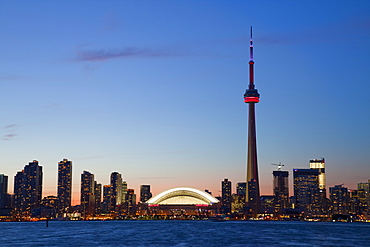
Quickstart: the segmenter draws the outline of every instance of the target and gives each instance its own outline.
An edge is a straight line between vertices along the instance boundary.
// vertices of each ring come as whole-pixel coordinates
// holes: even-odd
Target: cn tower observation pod
[[[173,188],[162,192],[145,202],[148,206],[183,205],[209,205],[218,204],[220,201],[208,193],[197,189],[186,187],[176,187],[178,188]]]

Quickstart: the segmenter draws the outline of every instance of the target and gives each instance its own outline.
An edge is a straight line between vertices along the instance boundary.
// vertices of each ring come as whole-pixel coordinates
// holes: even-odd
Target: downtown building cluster
[[[363,221],[370,220],[370,181],[357,183],[357,189],[348,189],[342,184],[330,187],[328,192],[326,186],[325,162],[325,158],[310,160],[309,168],[297,169],[293,169],[293,195],[289,196],[289,172],[281,170],[280,166],[278,170],[273,171],[273,195],[261,195],[259,199],[260,208],[257,216],[263,219],[288,220],[331,221]],[[226,179],[220,183],[222,187],[221,206],[221,212],[235,217],[243,217],[247,212],[245,201],[246,191],[246,182],[241,182],[236,184],[236,194],[231,194],[232,184],[230,180]]]
[[[120,173],[114,171],[110,175],[110,184],[104,185],[97,182],[91,172],[83,171],[81,175],[80,194],[80,205],[72,205],[72,161],[64,159],[58,163],[58,172],[57,195],[42,197],[43,175],[42,167],[37,160],[33,160],[14,176],[14,194],[8,194],[8,176],[0,173],[0,221],[14,220],[21,221],[40,219],[84,220],[115,219],[126,219],[150,214],[146,202],[152,197],[150,185],[140,185],[140,198],[136,198],[135,190],[130,189]],[[330,220],[364,221],[370,219],[370,181],[358,183],[357,189],[349,189],[340,184],[326,189],[325,159],[315,159],[310,161],[310,167],[301,169],[293,169],[293,195],[289,195],[289,172],[281,170],[281,166],[272,173],[273,183],[272,195],[260,195],[258,204],[260,207],[256,217],[252,216],[246,200],[247,192],[247,182],[240,182],[236,184],[236,193],[232,194],[232,182],[225,178],[221,183],[221,196],[216,197],[220,202],[216,207],[215,213],[229,218],[240,219],[301,220],[321,220],[326,221]],[[176,206],[176,211],[185,214],[189,213],[189,206]],[[209,191],[205,190],[209,194],[213,194]]]
[[[14,176],[14,194],[8,194],[8,176],[0,173],[0,221],[5,220],[17,220],[21,221],[25,220],[45,218],[50,219],[56,218],[77,220],[81,219],[102,218],[113,218],[131,216],[136,215],[138,206],[140,210],[140,203],[146,201],[152,197],[150,190],[150,185],[140,185],[140,200],[138,204],[134,189],[129,189],[121,174],[117,172],[112,172],[110,178],[110,184],[103,185],[94,180],[94,174],[84,170],[81,175],[80,194],[80,205],[72,205],[72,160],[64,159],[58,163],[58,175],[57,196],[53,195],[42,197],[43,185],[43,173],[42,168],[37,160],[33,160]]]

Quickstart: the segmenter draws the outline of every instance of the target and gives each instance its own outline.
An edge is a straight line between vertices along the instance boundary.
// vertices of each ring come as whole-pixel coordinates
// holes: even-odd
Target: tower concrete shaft
[[[246,194],[247,192],[246,198],[247,208],[249,209],[249,213],[252,217],[256,217],[260,210],[260,195],[259,184],[258,169],[257,154],[256,131],[255,106],[255,104],[259,102],[259,98],[260,96],[254,84],[254,71],[253,50],[252,31],[251,27],[250,51],[249,72],[249,86],[244,95],[244,102],[249,104],[248,125],[248,148],[247,159]]]

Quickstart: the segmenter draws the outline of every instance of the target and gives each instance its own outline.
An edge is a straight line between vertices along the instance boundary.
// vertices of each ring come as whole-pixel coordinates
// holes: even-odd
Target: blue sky
[[[0,108],[0,172],[10,176],[9,192],[13,192],[13,176],[33,159],[37,159],[44,168],[44,195],[56,194],[57,174],[57,163],[65,157],[73,161],[74,199],[78,203],[80,176],[84,169],[92,172],[99,183],[108,184],[110,173],[116,171],[122,173],[129,186],[138,192],[140,184],[151,184],[154,195],[169,187],[186,186],[211,190],[215,196],[219,194],[221,180],[228,178],[235,184],[246,179],[247,105],[243,103],[243,95],[248,84],[249,27],[253,26],[255,53],[255,84],[261,95],[261,102],[256,106],[258,155],[262,194],[272,194],[272,163],[283,162],[285,170],[308,167],[310,159],[326,157],[327,186],[344,183],[348,188],[355,188],[357,183],[370,180],[370,115],[369,111],[370,69],[370,1],[364,1],[91,1],[2,1],[0,3],[0,90],[2,94]]]

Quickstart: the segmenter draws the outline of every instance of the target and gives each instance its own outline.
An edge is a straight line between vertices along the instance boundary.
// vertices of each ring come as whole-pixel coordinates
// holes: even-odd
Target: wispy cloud
[[[149,57],[169,57],[180,56],[179,53],[170,48],[152,49],[148,48],[130,47],[125,48],[103,49],[87,49],[83,50],[81,49],[77,51],[76,61],[101,61],[119,58],[139,57],[143,58],[144,57],[148,58]]]
[[[7,135],[3,135],[2,140],[9,140],[17,136],[17,134],[5,134]]]
[[[5,132],[1,134],[1,140],[8,141],[13,139],[17,136],[18,136],[17,132],[18,128],[18,124],[8,124],[10,125],[6,125],[0,128],[3,130],[0,132]]]
[[[7,125],[1,128],[3,128],[4,129],[8,129],[15,128],[19,125],[15,124],[9,124],[11,125]]]

